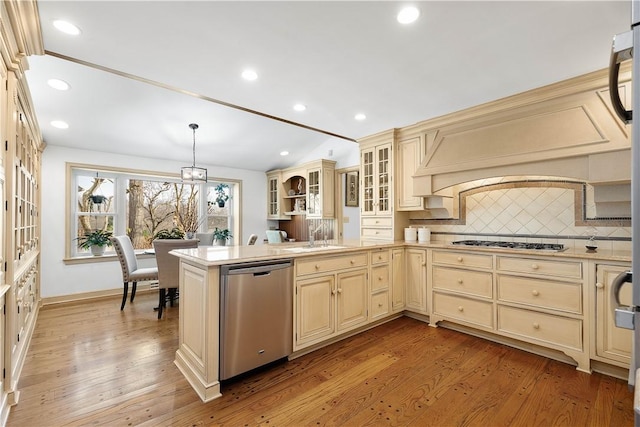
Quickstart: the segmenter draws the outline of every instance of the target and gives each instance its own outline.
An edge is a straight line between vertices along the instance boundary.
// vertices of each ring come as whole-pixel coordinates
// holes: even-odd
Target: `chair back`
[[[213,245],[214,238],[214,234],[212,233],[196,233],[196,237],[199,241],[198,245],[201,246],[209,246]]]
[[[138,269],[136,255],[131,241],[128,235],[123,235],[119,236],[112,236],[111,241],[120,262],[124,281],[126,282],[130,281],[130,274]]]
[[[247,240],[247,245],[254,245],[256,243],[257,239],[257,234],[251,234],[249,237],[248,242]]]
[[[179,288],[179,258],[168,253],[172,250],[177,249],[196,248],[198,245],[198,241],[194,239],[160,239],[152,241],[155,252],[158,271],[159,288]]]
[[[283,241],[283,236],[280,230],[267,230],[266,233],[268,243],[282,243]]]

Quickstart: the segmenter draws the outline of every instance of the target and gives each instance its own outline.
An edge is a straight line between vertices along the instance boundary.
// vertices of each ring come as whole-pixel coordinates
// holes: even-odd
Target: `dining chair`
[[[159,294],[158,319],[161,319],[163,312],[166,307],[166,300],[169,299],[171,308],[174,304],[174,301],[177,296],[179,285],[179,258],[169,253],[171,250],[178,249],[196,248],[198,245],[198,241],[194,239],[158,239],[153,241],[153,245],[156,257],[159,283]]]
[[[249,237],[248,242],[247,240],[247,245],[255,245],[256,241],[257,241],[258,235],[256,234],[251,234]]]
[[[266,230],[266,234],[268,242],[269,243],[282,243],[284,240],[283,235],[280,230]]]
[[[196,239],[198,239],[198,245],[201,246],[209,246],[213,245],[214,237],[214,233],[196,233]]]
[[[129,236],[125,235],[111,237],[111,241],[120,262],[122,273],[124,286],[123,297],[121,305],[121,310],[123,310],[126,303],[128,293],[129,283],[132,283],[132,288],[130,301],[133,302],[135,295],[138,281],[154,281],[158,280],[158,267],[143,268],[139,268],[137,264],[137,260],[133,246]]]

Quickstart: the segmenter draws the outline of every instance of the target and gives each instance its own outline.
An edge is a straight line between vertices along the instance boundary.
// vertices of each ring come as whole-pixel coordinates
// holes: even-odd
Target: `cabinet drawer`
[[[361,217],[361,227],[392,227],[393,223],[393,219],[390,217]]]
[[[461,252],[439,251],[432,251],[432,261],[435,263],[452,265],[481,268],[493,268],[493,256],[491,255],[465,253]]]
[[[375,250],[371,252],[371,261],[372,265],[384,263],[388,263],[390,258],[389,251],[389,250],[384,249],[386,250]]]
[[[371,296],[371,318],[373,319],[384,316],[389,313],[389,292],[383,292]]]
[[[493,304],[489,302],[484,302],[456,296],[438,293],[433,293],[434,303],[434,312],[438,314],[469,323],[489,328],[493,328]]]
[[[388,264],[384,265],[380,265],[372,268],[371,273],[371,291],[374,292],[383,289],[388,289],[390,281],[390,268]]]
[[[314,257],[307,259],[296,260],[296,274],[299,276],[311,274],[328,272],[355,267],[363,267],[368,265],[368,253],[364,252],[356,252],[352,253],[347,253],[337,256],[316,258]]]
[[[573,319],[516,308],[503,306],[498,306],[498,327],[499,331],[508,333],[522,337],[582,351],[583,349],[583,342],[582,321],[577,319]]]
[[[582,285],[579,283],[572,283],[560,282],[549,280],[503,275],[498,275],[497,280],[497,284],[498,300],[519,303],[533,306],[570,312],[580,314],[583,312],[582,295]]]
[[[438,266],[433,266],[433,287],[437,289],[444,289],[467,294],[491,298],[493,294],[492,289],[493,282],[492,277],[492,273],[450,268]]]
[[[362,228],[361,233],[362,237],[367,238],[389,239],[393,239],[393,233],[391,228]]]
[[[499,256],[497,259],[497,269],[503,271],[529,273],[548,276],[553,276],[580,279],[582,278],[582,264],[579,262],[564,261],[546,260],[530,258],[516,258]]]

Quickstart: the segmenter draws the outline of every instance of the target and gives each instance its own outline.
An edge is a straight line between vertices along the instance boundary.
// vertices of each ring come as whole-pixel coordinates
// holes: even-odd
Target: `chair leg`
[[[163,310],[165,307],[166,296],[166,292],[165,288],[160,288],[159,291],[159,298],[158,315],[158,319],[161,319],[162,317]]]
[[[174,302],[176,298],[177,289],[175,288],[170,288],[169,291],[169,295],[170,307],[174,307]]]
[[[124,288],[123,297],[121,305],[121,310],[123,310],[125,306],[127,298],[128,292],[128,282],[124,282]]]
[[[137,288],[137,282],[132,282],[132,290],[130,302],[133,302],[136,292]]]

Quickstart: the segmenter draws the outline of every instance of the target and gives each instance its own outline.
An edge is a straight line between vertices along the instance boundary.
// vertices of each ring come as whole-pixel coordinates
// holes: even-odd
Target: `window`
[[[72,179],[69,180],[74,193],[72,212],[68,217],[74,219],[70,228],[70,240],[68,257],[89,256],[91,250],[78,247],[77,238],[97,229],[110,232],[116,235],[127,234],[131,239],[135,249],[151,249],[153,239],[159,231],[176,229],[190,237],[197,232],[206,232],[215,230],[215,228],[228,229],[235,235],[235,217],[240,208],[235,202],[239,197],[239,182],[231,181],[211,181],[205,184],[185,184],[176,178],[130,172],[112,171],[97,167],[93,168],[70,165],[69,169]]]

